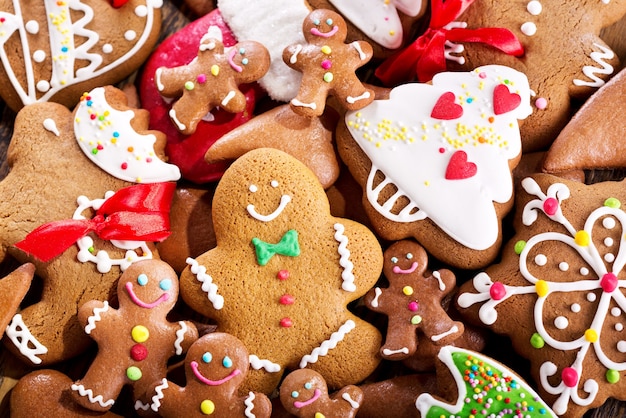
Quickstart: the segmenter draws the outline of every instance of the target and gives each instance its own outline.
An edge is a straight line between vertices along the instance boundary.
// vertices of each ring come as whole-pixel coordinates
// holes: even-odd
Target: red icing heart
[[[455,103],[455,97],[454,93],[450,92],[446,92],[440,96],[432,110],[431,115],[432,118],[442,120],[449,120],[456,119],[462,116],[463,112],[463,107]]]
[[[477,167],[475,163],[469,162],[467,160],[467,155],[465,151],[460,150],[453,153],[449,161],[448,165],[446,169],[445,178],[449,180],[457,180],[466,179],[474,176],[477,171]]]
[[[518,94],[514,93],[510,93],[508,88],[505,84],[501,84],[495,87],[493,95],[493,102],[494,112],[496,115],[500,115],[509,112],[513,110],[519,106],[521,102],[521,98]]]

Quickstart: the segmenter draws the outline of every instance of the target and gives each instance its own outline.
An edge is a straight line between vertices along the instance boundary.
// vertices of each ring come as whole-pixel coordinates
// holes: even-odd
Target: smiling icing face
[[[210,336],[205,336],[191,347],[187,356],[189,360],[187,372],[188,378],[192,375],[194,384],[207,385],[221,391],[220,386],[227,386],[229,390],[234,390],[242,383],[248,368],[248,356],[242,348],[242,343],[231,335],[217,332]]]
[[[301,416],[305,416],[304,411],[299,411],[305,408],[309,411],[315,411],[319,413],[319,408],[322,408],[322,403],[328,401],[328,392],[326,383],[322,376],[312,370],[300,369],[291,372],[286,377],[282,385],[280,393],[281,401],[287,410],[296,415]]]
[[[307,42],[316,44],[323,43],[328,39],[334,37],[342,41],[346,38],[347,32],[347,27],[341,16],[328,10],[318,10],[310,13],[307,19],[304,20],[303,25],[303,33]]]
[[[254,204],[248,204],[246,207],[247,212],[255,219],[264,222],[269,222],[277,218],[283,211],[287,205],[287,204],[291,202],[291,196],[284,194],[280,196],[280,200],[276,208],[272,211],[270,213],[264,214],[257,212],[256,208]],[[256,184],[251,184],[248,189],[253,195],[259,192],[259,188]],[[275,189],[279,187],[279,182],[276,180],[271,180],[269,184],[270,187]]]
[[[366,188],[368,201],[382,216],[394,222],[407,223],[429,218],[451,237],[466,247],[477,250],[487,249],[497,241],[500,225],[493,202],[506,203],[512,198],[513,190],[511,164],[521,153],[521,142],[517,120],[527,117],[531,112],[528,80],[524,74],[507,67],[491,65],[466,73],[440,73],[433,80],[432,85],[417,83],[405,84],[392,89],[389,100],[377,100],[360,110],[347,112],[345,120],[351,135],[371,161],[372,166]],[[387,185],[395,185],[399,191],[383,203],[381,195]],[[392,208],[400,197],[406,197],[411,202],[400,210]],[[384,183],[374,184],[374,176],[383,173]]]
[[[138,307],[151,310],[156,308],[170,310],[176,302],[178,295],[178,279],[170,272],[164,269],[152,270],[145,272],[135,266],[130,267],[122,276],[119,281],[118,288],[118,293],[122,299],[119,303],[131,303]]]

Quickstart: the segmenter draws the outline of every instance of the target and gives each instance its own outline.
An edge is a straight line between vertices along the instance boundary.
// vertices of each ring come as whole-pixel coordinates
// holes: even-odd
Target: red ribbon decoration
[[[170,226],[169,215],[171,203],[176,186],[175,182],[164,183],[139,184],[122,188],[104,202],[91,219],[53,221],[39,226],[28,234],[25,239],[14,245],[18,248],[46,263],[62,253],[79,239],[94,231],[102,240],[162,241],[170,235]]]
[[[460,42],[476,42],[490,45],[510,55],[521,56],[525,53],[521,43],[510,30],[503,28],[483,28],[475,29],[453,28],[449,29],[443,28],[460,16],[475,0],[431,0],[431,20],[428,29],[410,45],[389,57],[376,69],[375,74],[386,86],[395,85],[414,80],[416,76],[419,82],[429,82],[435,74],[446,71],[445,41]]]

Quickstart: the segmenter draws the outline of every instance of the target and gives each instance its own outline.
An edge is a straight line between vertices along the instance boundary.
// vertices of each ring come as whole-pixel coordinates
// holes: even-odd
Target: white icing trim
[[[359,408],[360,406],[360,404],[356,401],[352,399],[349,393],[345,392],[342,395],[342,399],[349,403],[350,404],[352,408]]]
[[[163,378],[160,384],[155,387],[155,394],[152,398],[152,402],[150,408],[155,412],[157,412],[161,405],[161,401],[164,397],[163,391],[169,387],[167,379]]]
[[[432,336],[431,339],[434,342],[440,341],[442,339],[459,331],[459,328],[455,325],[454,325],[447,331],[443,333],[436,335]]]
[[[403,348],[393,350],[391,349],[383,349],[383,354],[386,356],[391,356],[395,354],[409,354],[409,349],[406,347],[401,347]]]
[[[267,215],[263,215],[258,213],[255,208],[254,204],[248,204],[246,208],[248,213],[255,219],[264,222],[269,222],[274,220],[280,215],[287,205],[287,204],[291,202],[291,196],[287,195],[282,195],[280,201],[279,206],[271,213]]]
[[[180,329],[176,331],[176,339],[174,343],[175,351],[176,355],[181,355],[183,352],[183,348],[181,344],[184,341],[185,335],[188,329],[187,324],[183,321],[179,321],[178,324],[180,325]]]
[[[311,353],[303,356],[298,367],[303,368],[308,364],[317,362],[319,356],[324,356],[328,354],[329,350],[334,349],[338,343],[342,341],[348,333],[354,329],[356,325],[353,320],[347,320],[339,329],[331,334],[330,338],[322,342],[320,346],[313,349]]]
[[[245,406],[246,406],[244,413],[247,418],[255,418],[255,416],[253,413],[255,396],[254,392],[250,391],[249,391],[248,395],[244,401]]]
[[[108,408],[114,404],[116,400],[111,399],[104,401],[102,395],[98,395],[94,397],[93,391],[90,389],[85,389],[84,385],[80,384],[72,384],[71,389],[77,392],[81,396],[87,396],[90,403],[97,403],[100,407],[104,408]]]
[[[371,306],[375,308],[377,308],[379,305],[379,297],[381,296],[382,292],[382,290],[378,287],[374,288],[375,296],[373,300],[371,302]]]
[[[5,333],[14,345],[18,348],[19,352],[34,364],[39,364],[43,361],[37,356],[48,353],[48,349],[33,336],[24,322],[21,314],[15,314],[11,322],[6,328]],[[34,348],[30,348],[32,344]]]
[[[214,309],[219,310],[223,308],[224,304],[224,297],[218,294],[218,286],[213,281],[213,279],[210,275],[206,274],[206,267],[201,265],[193,258],[190,257],[186,259],[186,263],[190,266],[190,270],[192,274],[196,275],[196,279],[202,283],[201,290],[205,292]]]
[[[593,81],[585,81],[578,79],[574,79],[573,82],[576,86],[586,86],[598,88],[604,85],[605,81],[598,77],[597,74],[608,75],[612,74],[614,72],[614,68],[604,60],[614,59],[615,55],[611,48],[595,43],[593,45],[601,50],[601,52],[595,51],[590,54],[590,58],[594,60],[601,68],[590,66],[584,66],[582,70],[585,76],[586,76]]]
[[[334,226],[335,231],[334,237],[337,242],[339,242],[338,252],[340,256],[340,260],[339,262],[343,269],[341,276],[343,281],[342,288],[345,291],[352,292],[356,291],[356,285],[354,284],[355,278],[353,272],[354,265],[350,260],[350,256],[351,254],[347,247],[348,239],[344,233],[345,229],[344,225],[340,223],[335,223]]]
[[[249,360],[250,366],[255,370],[264,369],[266,372],[273,373],[279,372],[282,369],[280,365],[271,361],[267,359],[261,359],[257,356],[253,354],[249,354]]]
[[[96,327],[96,322],[101,321],[101,313],[108,311],[109,307],[109,303],[105,300],[102,307],[100,308],[97,307],[93,309],[93,314],[87,318],[87,324],[84,329],[86,334],[90,334]]]

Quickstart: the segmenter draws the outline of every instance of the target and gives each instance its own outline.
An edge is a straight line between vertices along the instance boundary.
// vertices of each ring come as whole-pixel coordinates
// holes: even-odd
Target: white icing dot
[[[589,302],[594,302],[596,299],[596,294],[594,293],[588,293],[586,297]]]
[[[140,17],[144,17],[147,16],[147,7],[144,5],[140,5],[135,8],[135,12],[136,16]]]
[[[602,224],[605,228],[610,229],[614,228],[616,224],[616,222],[614,218],[610,217],[607,217],[602,220]]]
[[[33,54],[33,59],[34,61],[39,63],[44,61],[46,57],[46,53],[42,50],[36,50]]]
[[[36,86],[38,91],[42,92],[46,92],[50,89],[50,85],[48,81],[42,80],[38,82]]]
[[[136,32],[132,30],[129,30],[124,33],[124,38],[129,41],[131,41],[135,39],[136,37]]]
[[[543,254],[538,254],[535,258],[535,262],[538,266],[542,266],[546,265],[547,261],[547,257]]]
[[[604,239],[604,244],[608,247],[612,246],[614,242],[614,240],[610,237],[608,237]]]
[[[60,132],[59,132],[55,122],[53,119],[47,118],[43,121],[43,125],[45,129],[51,132],[58,137],[59,135],[60,137]]]
[[[623,324],[619,323],[616,323],[614,327],[616,331],[622,331],[623,329]]]
[[[589,270],[585,267],[582,267],[580,270],[580,274],[584,276],[588,275],[589,274]]]
[[[522,32],[523,33],[528,36],[532,36],[536,34],[537,28],[535,24],[531,22],[525,22],[520,28]]]
[[[611,253],[608,253],[603,257],[606,262],[610,263],[614,261],[615,259],[615,255]]]
[[[102,51],[107,54],[112,52],[113,50],[113,48],[111,44],[107,43],[102,46]]]
[[[532,15],[536,16],[540,14],[542,10],[542,6],[540,2],[536,0],[531,0],[527,5],[527,11]]]
[[[566,328],[568,325],[568,319],[563,316],[557,316],[559,317],[555,318],[554,324],[556,328],[561,329],[561,330]]]
[[[276,180],[272,180],[271,183],[270,183],[273,188],[279,187],[278,186],[278,181]]]
[[[254,192],[258,191],[258,187],[256,185],[252,184],[249,187],[249,191],[253,193],[256,193]]]
[[[621,352],[621,353],[625,353],[626,351],[626,341],[625,341],[622,340],[617,343],[617,350]]]
[[[572,312],[576,313],[580,312],[581,308],[581,306],[577,303],[573,303],[570,308]]]
[[[561,262],[558,267],[559,267],[560,270],[565,272],[566,271],[569,269],[569,264],[566,262]]]
[[[613,307],[611,310],[611,315],[617,317],[621,315],[621,309],[617,307]]]
[[[25,24],[25,28],[29,33],[33,34],[37,34],[39,31],[39,24],[38,22],[34,20],[30,20]]]

